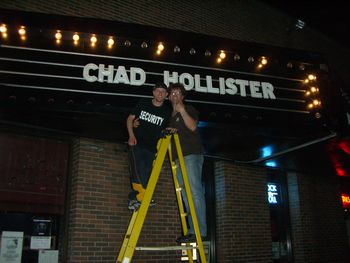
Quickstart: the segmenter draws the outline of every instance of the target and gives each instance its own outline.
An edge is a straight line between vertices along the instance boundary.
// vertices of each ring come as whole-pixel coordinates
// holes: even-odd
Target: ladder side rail
[[[142,202],[140,207],[136,213],[135,223],[134,223],[127,242],[126,248],[121,250],[117,259],[117,263],[131,262],[136,246],[139,237],[142,229],[149,206],[157,183],[160,173],[165,157],[167,151],[168,145],[170,142],[171,136],[166,136],[165,138],[161,138],[161,143],[159,147],[150,177],[147,186]]]
[[[182,228],[184,235],[187,235],[188,231],[187,225],[186,222],[186,215],[182,198],[181,194],[181,190],[185,190],[183,189],[181,189],[178,182],[176,174],[177,166],[175,162],[172,157],[172,147],[170,143],[169,145],[168,152],[169,156],[169,160],[171,165],[171,168],[173,179],[175,190],[177,201],[179,209],[181,222]]]
[[[168,153],[173,179],[176,196],[177,201],[178,205],[181,223],[183,233],[186,235],[188,234],[188,229],[186,221],[186,218],[187,214],[185,213],[184,206],[181,194],[181,190],[185,190],[180,188],[177,178],[176,174],[177,170],[177,166],[172,156],[172,145],[170,141],[168,148]],[[187,253],[188,257],[190,263],[193,263],[193,259],[192,250],[193,248],[189,249],[187,249]],[[184,249],[186,248],[185,246]]]
[[[182,174],[184,184],[187,198],[188,200],[188,204],[193,224],[195,234],[198,246],[200,257],[202,263],[206,263],[206,259],[201,236],[199,228],[198,223],[197,217],[193,201],[191,190],[189,183],[185,165],[184,160],[183,154],[181,149],[180,140],[178,134],[174,134],[174,140],[180,166]]]
[[[129,223],[127,231],[124,237],[124,238],[119,254],[116,262],[122,262],[123,257],[128,246],[128,241],[129,243],[131,233],[133,228],[136,221],[138,210],[133,212],[131,219]]]

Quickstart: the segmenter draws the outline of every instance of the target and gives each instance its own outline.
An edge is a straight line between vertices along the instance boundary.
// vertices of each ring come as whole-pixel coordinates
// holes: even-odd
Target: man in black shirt
[[[133,210],[138,209],[143,198],[147,186],[151,171],[153,162],[156,152],[157,142],[161,134],[161,131],[167,126],[170,115],[170,108],[164,104],[167,94],[167,88],[165,84],[161,83],[154,85],[152,99],[141,99],[139,102],[129,115],[126,122],[129,137],[128,141],[129,149],[129,162],[132,191],[129,194],[128,209]]]
[[[188,180],[190,185],[193,202],[198,221],[198,224],[202,238],[206,238],[207,233],[206,214],[206,207],[204,189],[202,181],[202,167],[204,160],[204,151],[197,126],[199,118],[197,110],[192,106],[184,103],[186,91],[183,85],[179,83],[170,84],[169,91],[169,99],[172,105],[173,110],[170,120],[169,126],[178,133],[184,159]],[[176,240],[180,243],[185,242],[191,242],[196,240],[194,233],[194,229],[191,214],[188,219],[189,224],[188,233]],[[177,157],[176,151],[173,151],[173,155],[177,166],[177,170],[176,174],[180,187],[184,189],[184,184],[181,171]],[[187,212],[189,212],[188,200],[184,190],[180,192],[183,198]]]

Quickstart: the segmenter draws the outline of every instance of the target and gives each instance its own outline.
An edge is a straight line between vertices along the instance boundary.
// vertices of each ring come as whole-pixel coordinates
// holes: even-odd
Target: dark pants
[[[128,151],[129,159],[130,181],[132,190],[129,194],[129,200],[133,200],[137,199],[138,201],[142,201],[144,194],[145,190],[147,186],[153,164],[153,161],[155,157],[155,153],[143,148],[136,145],[137,146],[129,146],[129,153]]]

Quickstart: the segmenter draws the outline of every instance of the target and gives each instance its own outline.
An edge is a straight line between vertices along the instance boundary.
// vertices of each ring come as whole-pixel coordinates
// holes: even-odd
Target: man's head
[[[170,85],[168,89],[169,96],[169,100],[172,102],[183,101],[186,95],[186,91],[183,85],[184,84],[178,83],[174,83]]]
[[[153,97],[156,103],[156,104],[163,103],[163,102],[167,96],[167,88],[165,84],[163,83],[157,83],[153,88]]]

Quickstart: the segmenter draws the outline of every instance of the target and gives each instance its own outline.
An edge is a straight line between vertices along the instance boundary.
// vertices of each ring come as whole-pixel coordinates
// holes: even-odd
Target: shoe
[[[156,204],[156,202],[152,199],[150,203],[150,207],[154,207]]]
[[[141,202],[137,200],[129,200],[128,203],[128,209],[132,211],[134,211],[138,210],[141,205]],[[156,202],[152,199],[150,203],[150,207],[154,207],[156,204]]]
[[[139,206],[140,208],[141,203],[137,200],[129,200],[128,203],[128,208],[129,210],[134,211],[138,210]]]
[[[197,242],[196,237],[194,234],[189,234],[187,235],[181,236],[176,239],[176,242],[179,243],[190,243]],[[206,237],[201,237],[202,241],[205,241],[206,239]]]
[[[181,236],[176,239],[176,242],[179,243],[187,243],[196,242],[196,238],[194,234],[189,234],[187,235]]]

